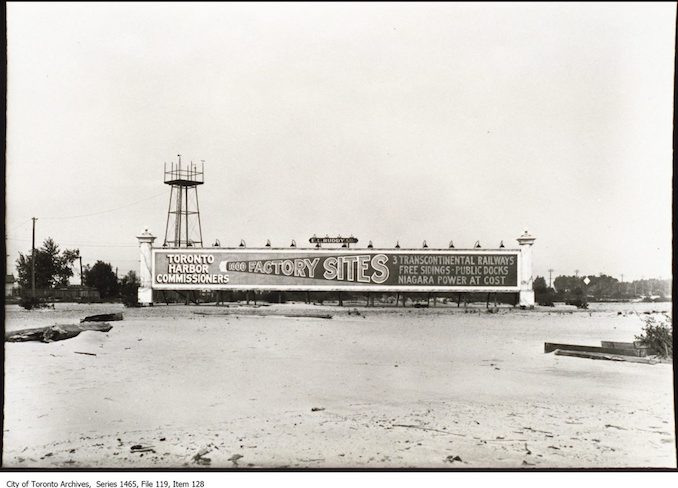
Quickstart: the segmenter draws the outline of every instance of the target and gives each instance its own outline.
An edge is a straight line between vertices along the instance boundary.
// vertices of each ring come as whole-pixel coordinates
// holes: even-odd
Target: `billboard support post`
[[[533,290],[532,273],[532,246],[536,238],[532,236],[526,230],[517,240],[520,246],[521,256],[520,282],[519,301],[519,306],[532,309],[535,305],[535,295]]]
[[[139,243],[140,259],[140,285],[138,289],[138,302],[143,306],[152,306],[153,302],[152,287],[152,247],[153,243],[156,238],[146,228],[142,234],[137,237]]]

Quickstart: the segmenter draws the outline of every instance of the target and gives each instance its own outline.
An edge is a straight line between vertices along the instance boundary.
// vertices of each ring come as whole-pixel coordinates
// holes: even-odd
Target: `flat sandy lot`
[[[56,309],[27,312],[16,306],[6,306],[6,330],[80,321],[85,315],[123,310],[125,319],[107,333],[88,331],[73,339],[52,343],[5,343],[4,467],[86,467],[393,468],[676,467],[672,366],[589,360],[543,354],[544,341],[599,345],[601,340],[630,341],[641,331],[643,311],[670,310],[671,304],[594,304],[592,312],[566,307],[529,311],[503,309],[492,315],[480,306],[469,314],[458,308],[359,308],[361,316],[347,314],[354,308],[287,304],[264,307],[159,306],[143,309],[125,309],[120,305],[60,305]],[[303,310],[334,315],[332,319],[284,317]],[[132,452],[134,445],[153,448],[144,452]]]

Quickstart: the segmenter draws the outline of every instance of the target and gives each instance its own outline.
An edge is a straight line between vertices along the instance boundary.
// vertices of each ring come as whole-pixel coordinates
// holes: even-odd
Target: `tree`
[[[118,280],[110,264],[99,260],[92,266],[86,266],[83,272],[84,283],[86,286],[96,288],[99,292],[101,298],[103,299],[117,296],[118,290]]]
[[[69,278],[73,276],[72,264],[79,256],[79,249],[71,250],[67,249],[60,251],[59,247],[52,238],[47,238],[43,243],[43,247],[35,249],[35,284],[36,288],[51,288],[59,286],[67,286]],[[16,261],[19,285],[25,290],[31,288],[32,284],[32,258],[30,250],[27,254],[19,253],[19,257]]]
[[[535,291],[540,290],[547,289],[545,278],[541,276],[538,276],[534,279],[533,284],[533,290]]]
[[[120,292],[122,301],[125,306],[130,307],[138,306],[138,289],[140,285],[140,281],[135,272],[130,270],[120,281]]]
[[[580,288],[584,286],[583,282],[583,278],[575,276],[557,276],[554,281],[554,286],[558,291],[559,294],[568,295],[574,292],[575,289]]]
[[[601,273],[599,276],[590,275],[589,278],[590,281],[587,288],[589,294],[593,296],[596,300],[600,300],[602,298],[610,298],[614,295],[618,295],[619,289],[619,281],[615,278]]]
[[[535,293],[535,298],[536,302],[540,305],[547,306],[554,306],[554,300],[555,292],[552,288],[547,287],[544,277],[539,276],[534,279],[533,285],[533,289]]]

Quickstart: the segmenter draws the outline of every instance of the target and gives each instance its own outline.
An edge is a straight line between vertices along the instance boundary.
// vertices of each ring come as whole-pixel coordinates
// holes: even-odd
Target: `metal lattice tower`
[[[193,246],[202,247],[203,243],[198,200],[198,185],[204,184],[204,161],[200,167],[192,162],[182,168],[181,155],[178,155],[178,164],[172,162],[169,170],[165,162],[164,173],[164,183],[171,186],[166,229],[163,247],[189,247]],[[189,195],[194,195],[194,199],[189,199]],[[169,225],[171,220],[173,225]]]

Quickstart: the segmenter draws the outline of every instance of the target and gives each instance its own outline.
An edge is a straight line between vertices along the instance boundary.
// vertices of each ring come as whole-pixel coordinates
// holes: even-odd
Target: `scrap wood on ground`
[[[662,361],[654,357],[657,353],[649,348],[634,342],[621,342],[601,341],[601,347],[581,345],[552,343],[548,342],[544,343],[544,353],[554,352],[554,355],[575,357],[599,360],[622,361],[649,364],[656,364]]]
[[[123,320],[123,315],[122,311],[117,313],[99,314],[86,317],[80,321],[81,323],[90,322],[100,322],[119,321]]]
[[[81,324],[63,324],[37,328],[24,329],[5,333],[5,342],[22,342],[35,341],[48,343],[72,338],[77,336],[82,332],[88,330],[103,332],[109,332],[113,327],[107,323],[83,323]]]
[[[566,356],[584,358],[598,360],[607,360],[614,361],[631,362],[649,364],[656,364],[661,361],[655,359],[646,357],[638,357],[619,355],[591,352],[586,352],[567,350],[556,349],[553,354],[560,356]]]

